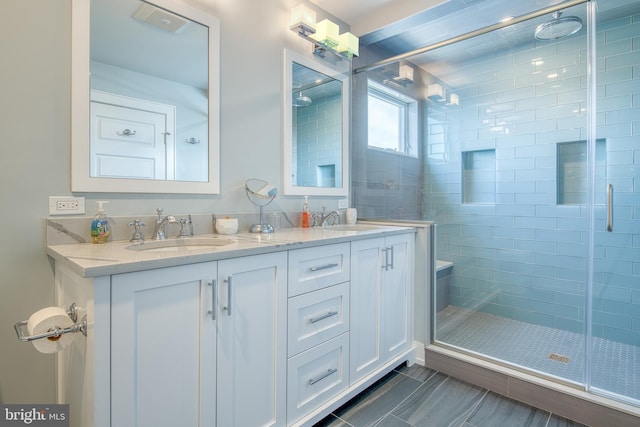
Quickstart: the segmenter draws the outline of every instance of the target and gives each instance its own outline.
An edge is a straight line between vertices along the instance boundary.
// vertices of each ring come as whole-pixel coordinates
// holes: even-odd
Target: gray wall
[[[0,264],[0,403],[50,403],[55,401],[54,372],[55,356],[37,353],[30,345],[17,341],[12,325],[17,321],[25,319],[39,308],[53,304],[53,267],[45,253],[44,222],[48,214],[48,195],[70,195],[70,65],[71,11],[70,0],[3,0],[0,4],[0,15],[10,17],[0,28],[0,49],[2,53],[0,111],[0,132],[3,149],[0,164],[3,225]],[[221,24],[221,169],[222,194],[214,196],[169,195],[85,194],[88,214],[93,214],[96,200],[111,200],[108,211],[112,215],[153,214],[156,207],[163,207],[167,213],[253,212],[255,208],[248,202],[242,189],[246,178],[257,177],[271,181],[282,189],[282,117],[281,108],[283,49],[288,48],[303,54],[310,54],[310,45],[288,30],[289,8],[297,4],[297,0],[210,2],[191,0],[190,4],[210,11],[219,17]],[[301,209],[302,197],[279,196],[268,211]],[[311,209],[319,209],[323,204],[335,209],[335,199],[311,198]]]

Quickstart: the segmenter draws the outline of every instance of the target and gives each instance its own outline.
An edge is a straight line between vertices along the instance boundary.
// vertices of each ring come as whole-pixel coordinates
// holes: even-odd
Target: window
[[[417,144],[417,101],[410,98],[390,88],[370,80],[368,84],[368,148],[390,151],[400,154],[417,157],[418,153]]]

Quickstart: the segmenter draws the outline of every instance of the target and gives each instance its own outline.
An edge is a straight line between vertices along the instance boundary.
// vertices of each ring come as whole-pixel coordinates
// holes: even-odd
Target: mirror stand
[[[266,181],[259,179],[248,179],[245,184],[246,195],[250,202],[259,207],[259,223],[251,225],[248,231],[251,233],[273,233],[274,227],[270,224],[265,224],[263,220],[263,208],[274,200],[277,194],[277,189]]]

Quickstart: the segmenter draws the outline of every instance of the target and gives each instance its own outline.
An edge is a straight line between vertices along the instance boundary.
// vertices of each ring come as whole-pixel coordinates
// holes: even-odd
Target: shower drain
[[[549,359],[557,361],[563,363],[568,363],[569,361],[569,357],[562,355],[554,353],[550,353],[548,357]]]

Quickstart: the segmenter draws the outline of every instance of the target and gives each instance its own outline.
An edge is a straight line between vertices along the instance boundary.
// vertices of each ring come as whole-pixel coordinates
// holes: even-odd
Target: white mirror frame
[[[71,86],[71,192],[154,193],[181,194],[220,194],[220,110],[219,106],[220,86],[220,26],[218,18],[179,2],[168,0],[152,0],[155,5],[208,27],[209,39],[209,76],[208,99],[209,116],[208,120],[209,144],[208,155],[209,159],[208,182],[177,181],[163,180],[159,181],[147,180],[91,177],[89,161],[90,115],[90,2],[86,0],[72,0]]]
[[[350,95],[350,79],[347,73],[349,68],[344,72],[338,70],[331,67],[324,62],[317,59],[308,57],[285,49],[284,54],[283,114],[284,118],[283,133],[283,152],[284,156],[283,165],[283,194],[288,195],[333,196],[349,197],[349,139]],[[292,82],[293,75],[292,71],[294,62],[329,76],[341,82],[342,86],[342,183],[341,187],[318,187],[294,186],[292,182],[293,149],[292,96],[293,87]]]

